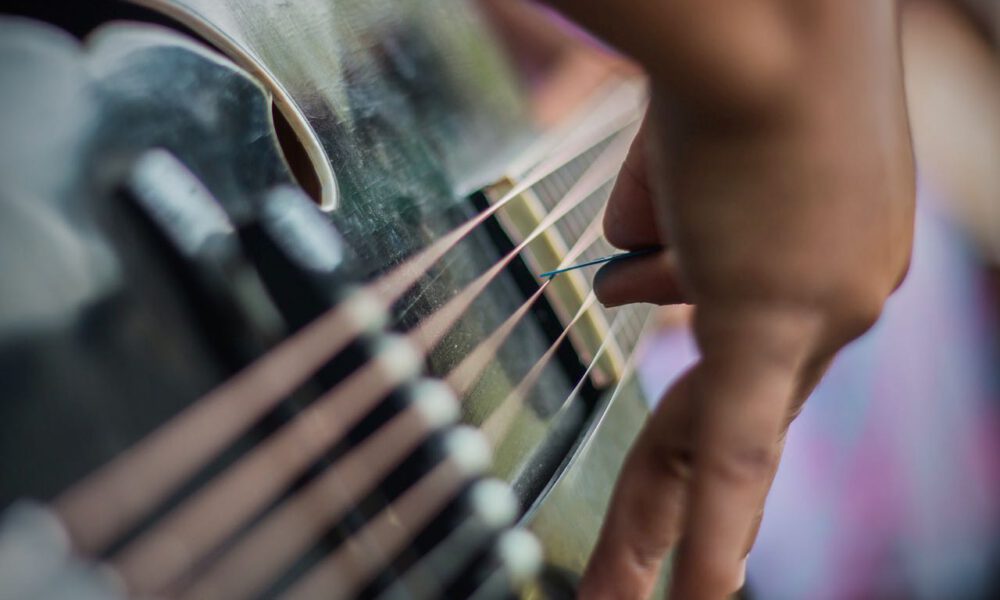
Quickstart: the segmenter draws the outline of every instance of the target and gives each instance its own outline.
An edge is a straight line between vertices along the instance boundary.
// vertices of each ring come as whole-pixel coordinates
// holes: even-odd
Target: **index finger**
[[[703,358],[694,371],[691,391],[696,409],[692,457],[693,475],[689,489],[687,514],[673,573],[671,598],[722,598],[736,591],[743,584],[743,566],[748,540],[779,461],[782,437],[802,367],[800,344],[783,339],[782,330],[791,325],[765,317],[727,323],[702,341]]]
[[[649,121],[648,116],[642,124],[633,141],[607,203],[603,219],[605,237],[609,243],[618,248],[629,250],[634,250],[658,246],[662,244],[662,237],[658,228],[653,203],[645,148]]]

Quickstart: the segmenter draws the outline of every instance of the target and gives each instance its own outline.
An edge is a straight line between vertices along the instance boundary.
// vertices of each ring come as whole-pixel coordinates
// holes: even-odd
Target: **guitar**
[[[5,17],[0,38],[0,117],[3,121],[0,244],[0,375],[4,392],[0,438],[0,592],[13,597],[83,596],[250,597],[490,597],[568,593],[593,546],[618,466],[646,414],[631,360],[646,315],[642,307],[603,308],[594,300],[588,273],[573,272],[542,282],[535,274],[612,252],[600,235],[600,213],[642,112],[642,85],[613,80],[558,127],[534,127],[518,80],[481,17],[462,1],[137,1],[166,27],[136,22],[102,24],[80,43],[50,25]]]

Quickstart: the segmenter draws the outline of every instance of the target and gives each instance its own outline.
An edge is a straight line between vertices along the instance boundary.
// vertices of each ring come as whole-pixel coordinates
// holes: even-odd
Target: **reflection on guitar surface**
[[[461,0],[293,0],[287,1],[137,0],[103,5],[99,24],[53,9],[0,18],[0,263],[5,283],[0,293],[0,447],[0,597],[342,598],[543,597],[569,593],[596,539],[618,466],[646,413],[631,370],[646,313],[641,307],[604,308],[593,298],[591,273],[576,271],[541,281],[535,275],[612,253],[599,231],[603,207],[638,124],[645,95],[643,84],[611,70],[557,119],[536,104],[485,17]]]

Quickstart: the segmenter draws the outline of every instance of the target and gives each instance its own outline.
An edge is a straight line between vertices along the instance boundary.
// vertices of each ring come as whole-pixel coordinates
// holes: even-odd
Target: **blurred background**
[[[971,599],[1000,597],[1000,53],[1000,1],[909,0],[903,3],[903,44],[909,106],[918,165],[918,215],[914,259],[908,280],[890,301],[878,326],[843,352],[790,431],[783,461],[770,496],[760,535],[749,561],[747,597],[769,599]],[[609,78],[642,76],[635,67],[553,15],[525,2],[485,0],[486,8],[507,33],[511,48],[536,76],[535,108],[539,121],[552,123]],[[646,342],[638,371],[651,405],[697,355],[687,328],[687,307],[661,308]]]

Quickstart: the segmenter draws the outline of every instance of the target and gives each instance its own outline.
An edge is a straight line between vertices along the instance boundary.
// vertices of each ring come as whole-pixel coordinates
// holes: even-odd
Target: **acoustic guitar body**
[[[48,597],[36,587],[89,590],[97,597],[322,597],[557,596],[570,593],[592,549],[620,464],[647,414],[633,374],[635,348],[647,313],[641,308],[603,309],[592,296],[592,272],[539,280],[538,273],[614,252],[600,236],[601,211],[644,106],[641,83],[611,79],[553,126],[535,123],[526,84],[483,16],[462,0],[138,0],[129,6],[107,3],[101,10],[132,19],[102,24],[80,40],[46,22],[3,16],[0,22],[0,406],[0,597]],[[533,548],[522,528],[539,539],[545,565],[531,581]],[[55,565],[15,579],[7,574],[47,560]],[[71,16],[49,20],[74,30]],[[479,465],[482,447],[493,457]]]

